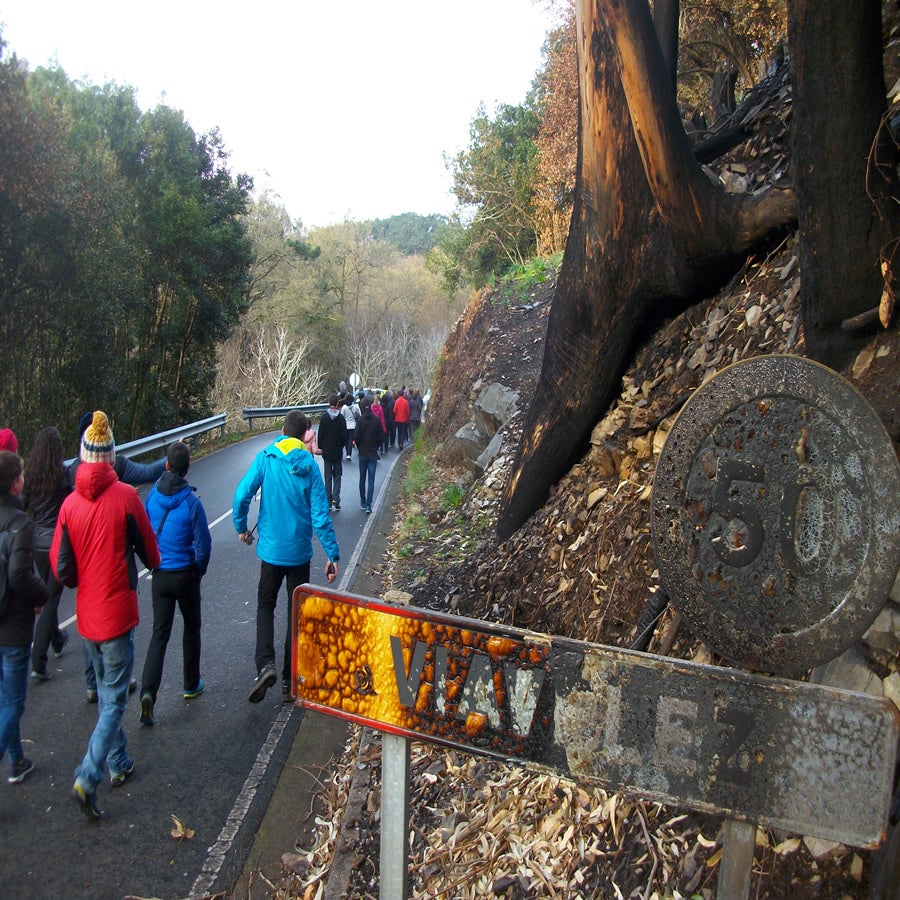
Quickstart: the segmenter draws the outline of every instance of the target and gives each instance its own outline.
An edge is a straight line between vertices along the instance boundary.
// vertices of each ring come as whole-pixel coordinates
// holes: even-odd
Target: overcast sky
[[[444,156],[467,147],[469,124],[481,102],[491,113],[497,103],[522,103],[541,62],[540,49],[551,22],[543,2],[528,0],[263,0],[239,4],[163,0],[140,4],[130,0],[0,0],[0,21],[8,48],[34,68],[57,61],[69,77],[101,85],[109,80],[137,88],[139,104],[147,110],[160,102],[182,111],[197,134],[219,127],[230,157],[230,171],[252,174],[257,188],[276,194],[291,216],[309,227],[354,219],[383,218],[404,212],[449,213],[454,207]]]

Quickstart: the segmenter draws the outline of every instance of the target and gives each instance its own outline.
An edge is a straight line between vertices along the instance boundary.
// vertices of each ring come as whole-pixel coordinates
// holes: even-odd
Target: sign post
[[[521,764],[587,784],[727,817],[718,894],[729,899],[748,896],[756,824],[862,847],[877,847],[886,833],[900,730],[900,714],[889,699],[582,642],[304,586],[294,592],[294,687],[298,703],[384,731],[382,851],[382,897],[407,897],[409,737]],[[860,395],[836,373],[801,357],[771,356],[738,363],[723,370],[695,393],[676,420],[656,467],[651,510],[653,540],[663,585],[692,631],[720,655],[756,671],[796,673],[833,657],[857,640],[879,611],[900,565],[900,467],[882,423]]]
[[[300,704],[399,736],[438,743],[660,802],[859,846],[876,847],[886,830],[900,727],[900,718],[891,700],[593,644],[304,586],[295,589],[295,693]]]

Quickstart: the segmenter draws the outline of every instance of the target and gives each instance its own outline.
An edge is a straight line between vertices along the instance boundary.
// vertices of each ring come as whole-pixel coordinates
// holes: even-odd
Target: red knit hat
[[[0,450],[6,450],[15,453],[18,451],[18,442],[15,434],[10,428],[0,429]]]

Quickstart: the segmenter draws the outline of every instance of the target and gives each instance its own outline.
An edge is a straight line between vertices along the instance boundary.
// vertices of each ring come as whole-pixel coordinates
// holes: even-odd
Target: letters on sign
[[[299,703],[385,730],[521,763],[582,781],[659,800],[858,845],[871,845],[880,840],[890,800],[900,718],[889,701],[810,685],[531,633],[526,631],[304,587],[295,591],[295,686]]]

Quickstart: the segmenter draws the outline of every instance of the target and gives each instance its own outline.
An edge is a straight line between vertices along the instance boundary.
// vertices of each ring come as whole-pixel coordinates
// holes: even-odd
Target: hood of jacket
[[[309,476],[311,467],[316,464],[312,455],[301,440],[292,437],[284,436],[266,448],[263,452],[268,456],[284,462],[289,468],[292,475],[303,476]]]
[[[342,415],[340,410],[332,407],[330,407],[326,412],[333,421],[337,416]]]
[[[112,465],[104,462],[88,463],[83,462],[77,467],[75,483],[76,492],[81,496],[92,502],[96,501],[110,485],[119,480]]]
[[[167,470],[160,477],[156,485],[160,506],[165,509],[172,509],[184,501],[194,488],[191,487],[183,476]]]

